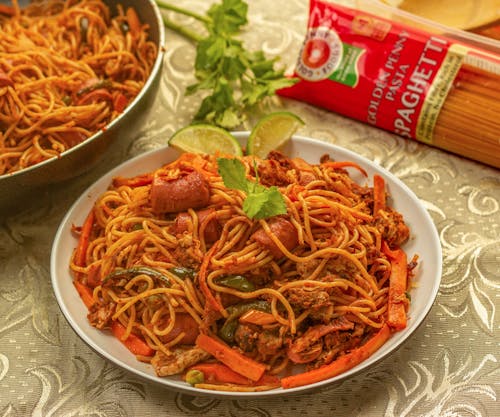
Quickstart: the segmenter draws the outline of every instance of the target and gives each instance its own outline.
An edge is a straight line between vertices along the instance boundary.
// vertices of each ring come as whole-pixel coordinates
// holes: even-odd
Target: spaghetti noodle
[[[477,67],[470,65],[463,65],[455,78],[438,117],[433,135],[433,143],[438,147],[457,154],[467,156],[475,160],[486,163],[495,167],[500,168],[500,136],[498,119],[497,115],[500,110],[500,105],[497,95],[500,90],[500,75],[493,72],[484,71]]]
[[[0,10],[0,175],[17,171],[57,156],[101,130],[122,112],[140,91],[148,77],[157,55],[157,46],[148,39],[148,26],[141,24],[135,11],[131,8],[125,10],[118,5],[116,15],[112,16],[109,7],[100,0],[52,0],[44,2],[34,2],[22,10],[15,0],[13,6],[3,6]]]
[[[287,205],[287,214],[259,220],[249,219],[243,210],[244,192],[226,186],[218,171],[218,158],[185,153],[177,160],[153,172],[131,178],[115,178],[111,187],[99,197],[84,224],[76,229],[80,236],[71,264],[75,284],[89,310],[89,323],[100,329],[111,329],[140,359],[151,363],[160,377],[200,368],[205,374],[205,381],[198,386],[206,389],[257,390],[304,385],[317,378],[323,379],[325,370],[338,372],[337,363],[342,358],[353,366],[389,337],[390,331],[404,329],[409,301],[405,291],[417,259],[408,262],[400,247],[408,239],[409,231],[401,215],[386,204],[385,182],[377,175],[373,187],[356,184],[345,168],[362,169],[350,162],[335,162],[324,156],[319,164],[311,165],[299,158],[291,159],[274,150],[265,160],[241,157],[247,179],[258,180],[262,185],[279,187]],[[295,364],[304,364],[312,372],[321,369],[321,375],[282,378],[277,377]]]

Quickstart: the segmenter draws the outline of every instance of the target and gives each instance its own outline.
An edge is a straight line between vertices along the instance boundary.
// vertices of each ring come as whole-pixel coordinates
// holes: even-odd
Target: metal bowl
[[[165,32],[160,11],[154,0],[103,0],[114,11],[116,4],[122,4],[125,8],[132,5],[137,12],[142,22],[149,25],[149,38],[158,46],[158,54],[150,75],[142,89],[121,115],[109,123],[106,128],[96,133],[79,144],[63,152],[58,156],[21,170],[0,176],[0,208],[6,204],[10,205],[18,198],[35,188],[73,178],[88,171],[102,158],[106,151],[132,128],[140,115],[153,101],[160,76],[164,52]],[[11,2],[0,0],[0,4]],[[21,5],[28,3],[27,1],[20,1]]]

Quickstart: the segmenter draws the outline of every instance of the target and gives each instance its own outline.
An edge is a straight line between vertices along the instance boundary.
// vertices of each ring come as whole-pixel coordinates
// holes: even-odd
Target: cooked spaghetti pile
[[[157,47],[148,37],[148,25],[141,24],[135,11],[117,6],[116,15],[101,0],[50,0],[42,2],[34,2],[22,9],[17,5],[0,7],[0,175],[14,172],[59,155],[102,129],[120,114],[140,91],[148,77],[157,55]]]
[[[405,252],[399,248],[410,236],[401,214],[387,205],[384,179],[376,174],[373,187],[360,185],[353,181],[346,168],[364,171],[354,163],[333,161],[325,155],[316,166],[274,151],[264,160],[249,157],[237,158],[244,166],[246,178],[267,187],[276,186],[284,197],[288,214],[257,220],[250,219],[242,209],[245,193],[226,186],[220,174],[220,161],[215,157],[185,153],[177,160],[153,172],[131,178],[115,178],[111,187],[98,199],[83,225],[74,229],[81,236],[71,264],[76,286],[89,310],[89,323],[100,329],[111,329],[141,360],[150,362],[160,377],[195,370],[203,372],[205,382],[195,383],[198,388],[252,390],[303,385],[330,377],[360,362],[387,340],[391,332],[405,328],[409,301],[405,292],[417,258],[407,262]],[[307,372],[282,378],[295,364],[305,364]]]

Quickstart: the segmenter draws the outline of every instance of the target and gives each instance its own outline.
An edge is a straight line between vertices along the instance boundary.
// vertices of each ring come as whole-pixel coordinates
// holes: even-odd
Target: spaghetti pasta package
[[[500,167],[500,44],[490,43],[488,48],[479,48],[476,42],[467,42],[454,36],[453,29],[446,35],[429,31],[408,23],[409,14],[404,23],[368,11],[367,7],[352,8],[321,0],[311,0],[308,28],[294,73],[301,80],[293,86],[279,91],[280,95],[304,101],[393,132],[405,138],[414,139],[495,167]],[[472,41],[480,38],[471,36]]]

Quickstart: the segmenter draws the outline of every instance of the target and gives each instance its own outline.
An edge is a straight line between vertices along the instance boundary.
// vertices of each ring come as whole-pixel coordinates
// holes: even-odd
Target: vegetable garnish
[[[208,123],[231,129],[240,125],[245,119],[245,111],[267,97],[275,95],[276,90],[293,85],[298,80],[285,77],[283,69],[275,69],[275,64],[279,58],[268,59],[262,51],[251,52],[246,50],[241,40],[237,38],[247,21],[248,4],[241,0],[224,0],[220,3],[212,5],[204,16],[159,0],[156,2],[160,8],[189,16],[204,24],[207,34],[203,36],[175,23],[164,16],[163,20],[166,27],[192,40],[196,45],[195,75],[198,82],[188,87],[185,94],[189,95],[202,91],[208,91],[209,95],[204,98],[195,117],[195,121]]]
[[[75,285],[76,289],[80,296],[86,307],[90,309],[94,303],[93,294],[93,289],[76,280],[74,280],[73,283]]]
[[[407,318],[406,311],[409,301],[406,295],[408,277],[407,262],[407,254],[400,248],[391,249],[384,239],[382,242],[382,250],[390,260],[391,266],[391,270],[389,284],[388,315],[387,322],[390,327],[397,330],[401,330],[405,328],[407,324]]]
[[[281,379],[281,384],[283,388],[293,388],[318,382],[330,378],[332,378],[354,367],[375,353],[388,339],[391,333],[389,326],[385,323],[379,331],[364,344],[339,357],[334,361],[320,367],[298,374],[285,377]]]
[[[244,165],[240,160],[227,158],[217,158],[218,167],[218,171],[222,178],[226,187],[243,191],[247,194],[243,204],[243,209],[246,215],[252,219],[263,219],[278,215],[287,213],[287,207],[283,196],[275,185],[268,188],[258,183],[258,177],[257,182],[251,181],[246,178]]]
[[[246,377],[253,381],[258,381],[263,375],[266,369],[265,365],[250,358],[244,355],[237,350],[232,348],[223,342],[213,337],[201,333],[196,340],[196,345],[212,355],[222,363],[237,373]]]
[[[118,283],[122,281],[127,282],[136,275],[146,275],[152,278],[155,278],[164,283],[164,285],[169,286],[171,285],[169,278],[158,271],[154,269],[147,266],[136,266],[131,268],[121,269],[117,269],[105,277],[102,281],[102,285],[112,285]]]
[[[127,329],[118,321],[113,321],[111,325],[111,330],[114,336],[122,342],[134,355],[147,356],[153,356],[155,352],[146,342],[143,338],[131,333],[126,336]]]

